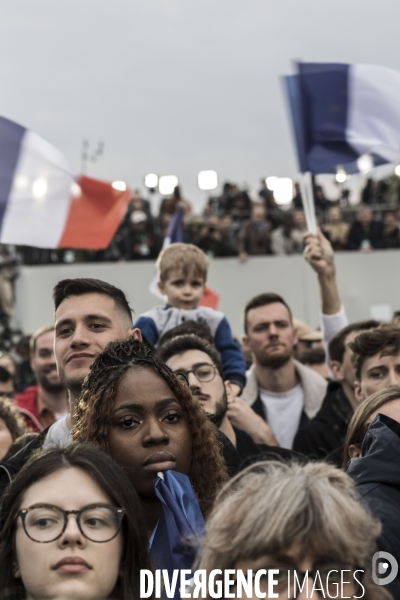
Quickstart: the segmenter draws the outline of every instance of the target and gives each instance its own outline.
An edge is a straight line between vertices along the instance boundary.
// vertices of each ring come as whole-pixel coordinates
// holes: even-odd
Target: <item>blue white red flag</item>
[[[8,119],[0,117],[0,243],[24,245],[42,248],[73,248],[102,249],[108,246],[125,212],[130,194],[129,189],[115,189],[111,184],[75,174],[64,155],[55,147],[35,133]]]
[[[340,165],[348,174],[360,171],[360,160],[365,154],[370,157],[371,166],[389,163],[400,163],[400,72],[386,67],[371,65],[354,65],[335,63],[298,63],[298,74],[284,78],[288,97],[296,144],[300,172],[323,173],[335,173]]]

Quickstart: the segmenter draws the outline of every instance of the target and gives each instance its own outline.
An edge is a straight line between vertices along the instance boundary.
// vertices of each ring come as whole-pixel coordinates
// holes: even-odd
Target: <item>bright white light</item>
[[[168,195],[172,194],[175,188],[178,184],[178,179],[176,176],[172,175],[167,175],[169,176],[161,176],[159,179],[159,191],[161,195]]]
[[[216,171],[212,170],[208,170],[206,171],[200,171],[198,174],[198,186],[200,190],[206,191],[215,190],[218,186],[218,176]]]
[[[81,187],[75,182],[74,181],[71,185],[70,190],[73,197],[79,197],[81,194]]]
[[[148,173],[150,174],[146,174],[144,180],[144,184],[147,188],[152,189],[156,189],[158,185],[158,175],[153,173]]]
[[[125,182],[123,181],[113,181],[111,185],[113,189],[123,192],[126,191],[127,187]]]
[[[371,170],[372,170],[374,166],[372,158],[370,154],[365,154],[361,156],[360,156],[357,161],[357,166],[360,172],[362,173],[366,173]]]
[[[47,192],[48,186],[47,182],[46,180],[42,178],[37,178],[33,183],[32,188],[32,192],[35,199],[39,200],[43,200],[45,197]]]
[[[293,183],[291,178],[285,177],[276,178],[274,185],[274,199],[278,205],[285,205],[291,203],[293,196]]]
[[[397,165],[395,169],[395,173],[399,178],[400,176],[400,165]]]
[[[271,177],[267,177],[265,181],[268,189],[271,191],[274,191],[276,183],[278,179],[278,177],[272,176]]]
[[[342,168],[338,168],[336,175],[336,181],[339,183],[343,183],[345,182],[347,178],[347,174],[346,173]]]
[[[27,177],[22,175],[21,176],[17,176],[14,182],[16,189],[21,190],[25,189],[28,187],[29,181]]]

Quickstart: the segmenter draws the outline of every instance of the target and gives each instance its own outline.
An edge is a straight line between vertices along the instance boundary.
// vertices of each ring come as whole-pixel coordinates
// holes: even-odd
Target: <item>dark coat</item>
[[[360,221],[355,221],[350,228],[348,238],[348,248],[351,250],[359,250],[364,240],[369,240],[371,246],[375,249],[384,248],[383,229],[382,223],[376,221],[372,221],[368,230],[365,230]]]
[[[312,458],[319,459],[325,459],[340,467],[342,459],[342,447],[348,424],[351,419],[353,412],[351,405],[344,393],[341,386],[338,382],[330,382],[327,389],[327,392],[320,409],[316,416],[305,425],[301,427],[296,435],[293,446],[293,450],[304,454]]]
[[[384,415],[379,414],[370,425],[364,439],[362,446],[362,457],[350,459],[346,469],[355,482],[363,503],[368,507],[371,513],[382,522],[382,531],[378,544],[379,550],[390,553],[397,560],[400,569],[400,423]],[[400,600],[400,574],[398,574],[394,582],[388,585],[388,589],[392,593],[395,600]]]

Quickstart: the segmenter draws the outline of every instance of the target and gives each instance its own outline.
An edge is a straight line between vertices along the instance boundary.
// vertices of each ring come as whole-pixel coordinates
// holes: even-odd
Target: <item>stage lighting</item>
[[[123,192],[126,191],[127,187],[126,183],[123,181],[113,181],[111,185],[113,189]]]
[[[145,175],[144,180],[144,185],[148,188],[152,190],[154,190],[157,188],[159,179],[157,174],[151,173],[149,173]]]
[[[366,173],[371,170],[373,169],[374,165],[371,155],[367,153],[361,156],[357,159],[357,166],[360,172],[362,173]]]
[[[338,168],[336,175],[336,181],[339,183],[343,183],[345,182],[347,178],[347,174],[346,173],[342,168]]]
[[[291,178],[285,177],[277,177],[274,186],[273,190],[275,202],[279,205],[285,205],[291,203],[293,198],[293,183]]]
[[[270,191],[274,191],[276,183],[278,179],[278,177],[272,176],[266,178],[265,182],[267,186],[267,187]]]
[[[176,176],[172,175],[166,175],[168,176],[163,176],[159,177],[158,188],[159,186],[159,193],[162,195],[168,195],[172,194],[175,188],[178,184],[178,179]]]
[[[206,171],[200,171],[198,174],[198,186],[200,190],[207,191],[215,190],[218,186],[218,176],[216,171],[212,170],[208,170]]]

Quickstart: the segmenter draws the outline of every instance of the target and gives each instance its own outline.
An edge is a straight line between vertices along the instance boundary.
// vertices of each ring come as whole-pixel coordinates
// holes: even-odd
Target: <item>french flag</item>
[[[355,173],[362,169],[359,162],[363,157],[370,161],[371,167],[387,163],[400,163],[400,72],[386,67],[371,65],[355,65],[335,63],[298,63],[298,74],[284,78],[289,104],[295,138],[300,171],[304,173],[308,171],[315,174],[335,173],[340,165],[348,173]]]
[[[111,184],[74,174],[63,154],[55,147],[35,133],[10,120],[0,117],[0,242],[6,244],[24,245],[42,248],[63,248],[102,249],[108,246],[124,214],[131,193],[121,181]]]

